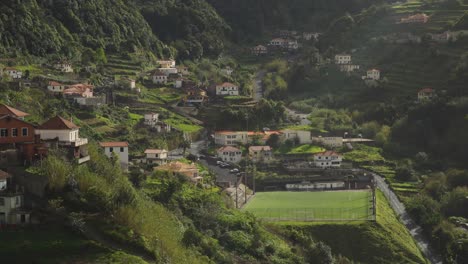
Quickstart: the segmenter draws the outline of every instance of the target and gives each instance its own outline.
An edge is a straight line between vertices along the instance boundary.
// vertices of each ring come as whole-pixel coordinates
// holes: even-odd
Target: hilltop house
[[[367,71],[367,75],[362,79],[375,80],[379,80],[380,78],[380,70],[376,69],[370,69]]]
[[[152,78],[153,84],[165,84],[167,83],[168,77],[167,75],[158,70],[157,70],[152,74]]]
[[[405,24],[406,23],[427,23],[429,19],[429,16],[423,13],[419,13],[421,14],[417,14],[406,17],[400,19],[399,23]]]
[[[169,60],[159,60],[158,59],[157,64],[159,64],[161,68],[175,68],[176,66],[176,61],[171,59]]]
[[[174,161],[164,165],[159,166],[154,168],[154,171],[164,171],[172,173],[174,176],[178,174],[184,175],[185,176],[189,178],[192,182],[196,183],[202,180],[203,179],[200,175],[199,177],[199,172],[197,167],[194,163],[189,164],[178,161]]]
[[[64,93],[62,92],[66,89],[66,85],[60,83],[55,81],[49,81],[47,86],[47,90],[50,92],[55,93]]]
[[[335,58],[335,64],[341,65],[342,64],[350,64],[351,62],[351,55],[345,54],[336,54],[334,60]]]
[[[250,146],[249,149],[249,155],[252,161],[255,162],[265,162],[265,163],[269,162],[273,160],[273,155],[272,150],[270,146]]]
[[[80,84],[76,84],[68,86],[67,88],[63,90],[63,94],[66,96],[71,97],[80,97],[89,98],[93,97],[93,93],[94,87],[93,85],[84,84],[78,83]]]
[[[207,92],[199,88],[194,87],[190,88],[185,89],[186,94],[183,100],[184,100],[185,103],[191,103],[200,104],[204,102],[207,97],[206,93]]]
[[[216,131],[214,137],[216,146],[217,145],[223,145],[232,146],[240,144],[247,144],[248,142],[248,132],[246,131]]]
[[[62,72],[69,73],[73,72],[72,64],[66,61],[59,61],[54,64],[54,68]]]
[[[299,144],[308,144],[312,143],[312,138],[311,133],[310,131],[302,130],[291,130],[288,129],[280,131],[282,132],[282,141],[291,140],[298,140],[299,142]]]
[[[226,146],[219,148],[217,151],[217,157],[222,159],[223,161],[233,163],[238,163],[241,161],[242,157],[242,151],[239,149],[235,147],[231,146]]]
[[[342,160],[342,156],[339,154],[335,152],[331,151],[326,151],[324,152],[315,154],[314,157],[314,164],[316,167],[323,168],[339,168],[341,165]]]
[[[170,133],[172,131],[172,127],[171,125],[166,123],[167,122],[159,121],[158,121],[154,127],[158,133]]]
[[[13,79],[21,79],[23,74],[23,72],[13,67],[7,67],[5,68],[4,68],[3,72],[8,75]]]
[[[280,48],[285,47],[288,45],[288,40],[281,38],[274,38],[276,39],[272,39],[269,43],[270,46],[276,47]]]
[[[119,159],[120,164],[122,168],[122,169],[126,170],[128,169],[129,159],[129,152],[128,150],[129,146],[128,142],[100,142],[99,145],[104,149],[104,153],[107,157],[112,158],[114,154],[115,153]]]
[[[189,75],[190,73],[188,67],[184,66],[180,66],[176,67],[176,68],[178,72],[179,73],[183,75]]]
[[[176,68],[158,68],[159,71],[167,76],[171,75],[172,74],[176,74],[178,73],[178,69]]]
[[[221,96],[233,95],[235,96],[239,95],[239,88],[237,85],[230,83],[226,82],[221,84],[216,85],[216,95]]]
[[[429,34],[430,37],[432,41],[443,43],[444,43],[448,42],[451,38],[451,32],[449,31],[445,31],[445,32],[438,34]]]
[[[4,104],[0,104],[0,117],[2,117],[8,115],[15,117],[15,118],[23,120],[24,118],[25,117],[29,115],[29,114]]]
[[[258,45],[254,47],[253,46],[252,51],[251,49],[253,55],[257,55],[258,56],[260,55],[264,55],[268,53],[268,51],[267,47],[266,47],[262,45]]]
[[[4,171],[0,170],[0,225],[11,225],[26,224],[30,222],[30,211],[23,208],[24,204],[24,199],[23,192],[14,189],[10,187],[11,180],[12,176]]]
[[[154,128],[159,120],[159,115],[158,113],[150,112],[152,113],[148,113],[144,114],[144,124],[146,125]]]
[[[144,153],[146,154],[146,163],[149,164],[155,164],[162,165],[167,163],[168,153],[168,151],[164,149],[146,149]]]
[[[178,78],[174,80],[174,85],[173,87],[177,89],[178,88],[182,88],[184,83],[184,79],[181,77]]]
[[[44,141],[49,148],[54,146],[65,150],[67,155],[70,160],[76,160],[79,165],[90,160],[87,149],[88,139],[79,137],[79,127],[77,126],[71,121],[66,120],[59,116],[55,116],[47,121],[41,125],[37,127],[36,132],[35,130],[36,135],[39,135],[41,140]]]
[[[360,68],[360,66],[359,65],[349,64],[343,64],[339,65],[339,67],[340,71],[348,73],[353,72],[355,70],[359,70]]]
[[[431,88],[425,88],[420,90],[419,90],[417,95],[418,97],[418,101],[424,101],[429,100],[433,98],[435,94],[434,90]]]

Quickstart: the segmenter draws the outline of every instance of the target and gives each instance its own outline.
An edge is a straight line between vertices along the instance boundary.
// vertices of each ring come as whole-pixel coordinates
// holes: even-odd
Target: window
[[[0,137],[8,137],[8,129],[4,128],[1,128],[0,131]]]
[[[22,128],[22,136],[28,136],[28,128]]]
[[[112,154],[113,151],[113,147],[110,147],[109,150]]]
[[[20,203],[20,197],[17,196],[15,199],[15,205],[19,205]]]
[[[4,206],[5,205],[5,201],[3,197],[1,197],[0,200],[0,206]]]
[[[120,147],[120,152],[124,152],[124,147]]]
[[[12,128],[12,137],[17,137],[18,135],[18,129],[16,128]]]

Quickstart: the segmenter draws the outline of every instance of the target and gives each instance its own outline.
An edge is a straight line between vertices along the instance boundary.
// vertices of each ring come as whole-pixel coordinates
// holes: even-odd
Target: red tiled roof
[[[5,71],[10,70],[18,70],[16,68],[12,67],[5,67],[4,69]]]
[[[249,149],[249,151],[271,151],[271,147],[269,146],[250,146]]]
[[[129,145],[129,143],[127,142],[101,142],[98,144],[102,147],[128,147]]]
[[[0,116],[6,115],[10,115],[16,117],[24,117],[29,115],[30,114],[21,111],[12,107],[8,106],[4,104],[0,104]]]
[[[81,84],[76,84],[72,85],[68,86],[69,87],[62,92],[65,94],[81,94],[85,93],[88,88],[89,90],[90,88],[91,92],[94,87],[93,85]]]
[[[164,149],[146,149],[144,153],[147,154],[160,154],[168,151]]]
[[[376,71],[380,72],[380,70],[378,69],[372,68],[374,69],[370,69],[367,71]]]
[[[237,87],[237,85],[227,82],[225,82],[219,85],[216,86],[220,87]]]
[[[64,85],[60,83],[55,81],[49,81],[49,86],[62,86]]]
[[[59,116],[55,116],[44,123],[38,127],[38,129],[47,130],[64,130],[76,129],[80,128],[70,121],[67,120]]]
[[[8,173],[2,170],[0,170],[0,179],[3,180],[11,177],[12,176]]]
[[[220,134],[224,135],[236,133],[236,131],[233,131],[226,130],[222,131],[216,131],[215,134]]]
[[[324,152],[317,153],[314,155],[329,156],[342,156],[338,153],[333,151],[326,151]]]
[[[240,152],[241,150],[235,147],[229,146],[225,146],[220,148],[216,151],[221,152]]]

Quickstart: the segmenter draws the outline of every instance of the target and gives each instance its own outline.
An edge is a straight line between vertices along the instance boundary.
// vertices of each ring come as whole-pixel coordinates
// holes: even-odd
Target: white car
[[[238,173],[239,171],[239,169],[235,168],[233,169],[231,169],[230,172],[233,173]]]

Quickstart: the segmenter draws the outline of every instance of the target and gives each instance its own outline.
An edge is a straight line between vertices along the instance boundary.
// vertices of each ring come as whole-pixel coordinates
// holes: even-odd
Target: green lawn
[[[302,145],[294,147],[288,147],[285,145],[282,146],[276,151],[282,154],[313,154],[325,151],[325,149],[319,146],[308,144],[304,144],[306,145]]]
[[[294,220],[301,221],[315,221],[338,220],[365,220],[371,218],[371,193],[366,189],[361,191],[338,191],[316,192],[260,192],[245,206],[244,210],[251,212],[258,217],[266,220],[277,221],[290,221]]]

